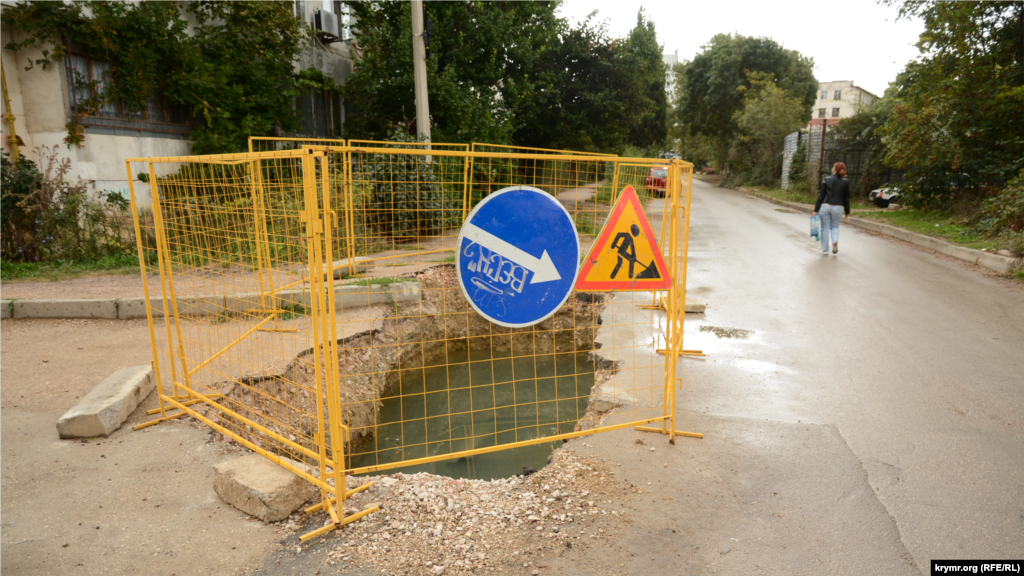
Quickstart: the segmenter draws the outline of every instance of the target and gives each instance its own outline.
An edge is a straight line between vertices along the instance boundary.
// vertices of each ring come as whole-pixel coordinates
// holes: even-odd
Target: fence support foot
[[[635,430],[647,432],[653,432],[668,435],[671,431],[669,430],[655,427],[641,426],[636,426]],[[679,431],[677,430],[673,432],[675,436],[680,436],[696,438],[704,438],[702,433]]]
[[[321,528],[300,536],[300,541],[305,542],[334,530],[342,526],[360,519],[363,517],[379,510],[379,505],[374,505],[370,507],[347,517],[340,518],[337,523],[331,523]]]

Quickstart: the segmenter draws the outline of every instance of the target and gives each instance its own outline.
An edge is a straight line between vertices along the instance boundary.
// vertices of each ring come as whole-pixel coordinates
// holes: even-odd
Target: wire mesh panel
[[[147,174],[146,181],[133,182],[132,196],[148,191],[153,196],[153,218],[136,220],[160,387],[160,421],[187,413],[317,485],[334,523],[308,537],[356,519],[371,509],[346,517],[333,498],[345,498],[343,474],[416,466],[451,475],[506,476],[520,471],[515,458],[495,454],[498,450],[550,451],[553,441],[604,430],[662,422],[661,430],[674,435],[675,362],[681,349],[691,166],[682,162],[576,154],[469,151],[465,145],[395,148],[393,143],[355,143],[248,154],[128,160],[128,174]],[[460,228],[477,202],[503,188],[523,185],[538,188],[564,207],[576,228],[582,255],[589,253],[623,189],[632,186],[671,268],[672,288],[656,308],[649,292],[572,292],[553,315],[530,327],[510,328],[490,322],[470,305],[455,268]]]

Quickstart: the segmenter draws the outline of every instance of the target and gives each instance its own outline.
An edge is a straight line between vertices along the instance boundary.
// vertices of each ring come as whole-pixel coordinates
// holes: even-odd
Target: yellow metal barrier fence
[[[320,487],[321,504],[334,521],[309,538],[373,512],[372,508],[347,516],[337,500],[347,498],[345,475],[416,466],[452,473],[481,455],[508,449],[550,448],[551,442],[606,430],[637,426],[675,436],[676,365],[682,346],[686,259],[692,166],[679,160],[669,164],[667,183],[661,188],[648,177],[666,161],[577,154],[474,152],[458,146],[406,147],[354,143],[232,155],[127,159],[133,203],[146,186],[153,199],[153,220],[135,222],[160,394],[157,422],[187,414]],[[508,328],[489,322],[473,310],[459,286],[453,263],[459,230],[476,201],[513,184],[538,187],[560,201],[574,219],[583,254],[590,250],[623,187],[633,186],[659,238],[673,279],[663,311],[649,309],[650,294],[640,292],[573,292],[554,316],[527,328]]]

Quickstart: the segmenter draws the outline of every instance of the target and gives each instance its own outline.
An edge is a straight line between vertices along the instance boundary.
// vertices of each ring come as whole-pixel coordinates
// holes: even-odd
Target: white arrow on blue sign
[[[513,186],[491,193],[474,208],[462,227],[458,240],[457,267],[460,285],[467,299],[476,311],[492,322],[507,327],[523,327],[538,323],[554,314],[567,299],[574,286],[580,260],[579,240],[572,217],[555,198],[540,189],[526,186]]]

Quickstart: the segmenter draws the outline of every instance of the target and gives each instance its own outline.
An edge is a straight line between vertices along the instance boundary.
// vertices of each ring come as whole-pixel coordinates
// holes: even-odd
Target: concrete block
[[[970,249],[962,247],[955,247],[950,255],[959,260],[973,264],[977,264],[980,253],[980,251]]]
[[[147,318],[145,298],[120,298],[117,302],[118,318],[124,319]],[[161,310],[154,310],[154,317],[158,317],[162,316]]]
[[[268,302],[264,307],[262,295],[258,292],[251,293],[242,293],[226,296],[224,300],[224,309],[228,315],[241,315],[251,310],[260,309],[264,309],[268,306],[272,307],[276,306],[276,300],[274,296],[268,295]]]
[[[218,315],[224,313],[224,297],[218,296],[200,296],[198,297],[178,298],[177,302],[179,315],[185,317]],[[118,317],[122,319],[139,318],[147,318],[145,298],[120,298],[118,302]],[[152,297],[153,318],[163,317],[164,313],[163,297]]]
[[[980,253],[977,264],[984,267],[1002,274],[1008,274],[1016,261],[1012,258],[994,254],[984,253]]]
[[[249,455],[215,465],[214,488],[220,498],[238,509],[265,522],[275,522],[283,519],[300,507],[317,492],[315,486],[293,473],[259,455]]]
[[[333,262],[333,278],[338,279],[347,278],[351,276],[348,264],[348,258],[339,260]],[[366,260],[370,257],[356,257],[354,260],[354,274],[365,274],[369,269],[371,263]]]
[[[687,299],[685,306],[685,313],[705,313],[707,305],[704,303],[695,300]]]
[[[0,300],[0,318],[5,319],[12,317],[13,302],[10,300]]]
[[[379,285],[361,286],[357,285],[343,286],[335,293],[335,305],[338,309],[349,308],[404,301],[415,301],[420,299],[420,287],[418,282],[410,282],[406,283],[396,283],[388,285]]]
[[[873,232],[879,233],[882,229],[882,224],[871,220],[851,217],[848,221],[851,225]]]
[[[119,370],[104,380],[58,420],[56,425],[61,438],[73,438],[107,436],[117,429],[135,409],[155,388],[155,379],[151,366],[143,365]]]
[[[117,305],[115,299],[45,299],[43,300],[16,300],[13,304],[13,317],[18,318],[98,318],[117,319]]]

